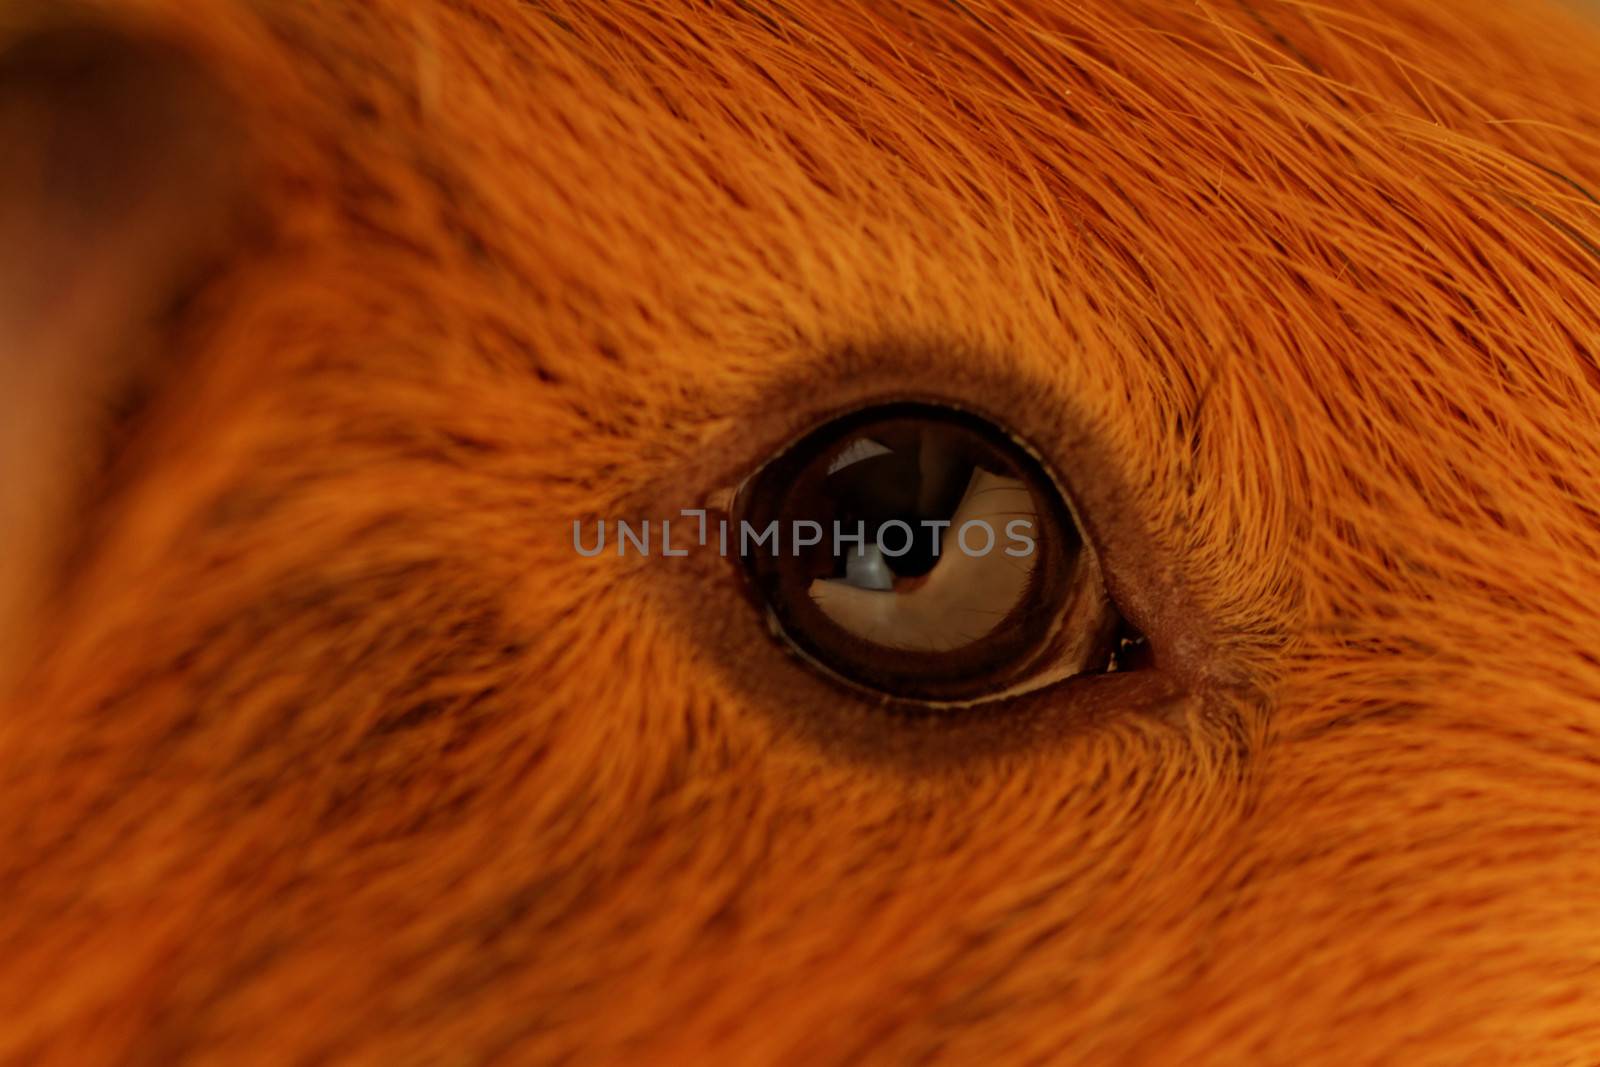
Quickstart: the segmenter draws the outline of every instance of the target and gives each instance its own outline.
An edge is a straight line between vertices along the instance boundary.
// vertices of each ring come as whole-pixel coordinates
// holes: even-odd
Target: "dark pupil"
[[[885,564],[899,577],[920,577],[933,569],[948,528],[925,524],[925,520],[950,520],[959,507],[973,473],[974,463],[950,432],[933,426],[920,431],[901,430],[850,439],[847,448],[859,441],[891,448],[890,452],[855,462],[824,478],[822,489],[826,507],[849,534],[863,525],[866,545],[872,543],[885,523],[896,520],[911,528],[910,547],[902,556],[886,555]],[[834,556],[830,537],[826,550],[832,564],[828,577],[844,577],[853,543],[843,543],[843,551]],[[894,527],[885,535],[897,552],[906,538],[905,529]],[[825,528],[831,530],[831,522],[824,521]]]
[[[863,533],[862,546],[869,549],[877,542],[884,524],[896,520],[903,524],[885,531],[882,561],[896,578],[916,579],[932,571],[956,534],[952,526],[926,524],[930,520],[949,523],[959,510],[978,467],[1011,476],[1013,468],[965,429],[928,420],[900,419],[875,424],[846,437],[813,460],[790,498],[787,515],[820,523],[823,530],[822,543],[804,548],[799,570],[808,579],[847,578],[851,558],[859,551],[853,537],[859,528]],[[834,529],[842,531],[838,553],[834,551]]]

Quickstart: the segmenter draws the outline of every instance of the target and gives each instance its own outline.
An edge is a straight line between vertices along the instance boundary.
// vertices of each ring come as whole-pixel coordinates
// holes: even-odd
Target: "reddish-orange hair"
[[[12,5],[0,17],[0,153],[0,279],[45,281],[0,308],[8,489],[0,489],[0,1008],[0,1063],[889,1063],[1577,1065],[1600,1062],[1600,42],[1592,18],[1536,0],[910,0],[880,3],[653,0],[78,0]],[[673,517],[731,485],[828,412],[901,394],[935,395],[988,413],[1045,453],[1091,518],[1121,608],[1148,633],[1156,664],[953,715],[894,715],[809,673],[774,644],[725,559],[577,558],[573,519]],[[121,174],[131,203],[61,177]]]

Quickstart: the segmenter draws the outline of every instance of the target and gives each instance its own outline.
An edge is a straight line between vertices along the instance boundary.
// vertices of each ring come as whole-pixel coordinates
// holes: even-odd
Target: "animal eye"
[[[1055,480],[1029,449],[986,420],[949,407],[904,403],[859,410],[820,426],[785,449],[746,482],[733,501],[746,573],[776,632],[814,666],[849,683],[904,700],[938,704],[969,703],[1031,689],[1071,675],[1106,668],[1121,621],[1106,591],[1098,559]]]

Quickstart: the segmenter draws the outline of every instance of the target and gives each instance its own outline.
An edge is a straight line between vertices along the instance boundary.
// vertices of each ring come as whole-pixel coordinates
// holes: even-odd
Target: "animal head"
[[[1600,1057],[1600,64],[1592,21],[1541,2],[1217,0],[723,4],[565,0],[112,0],[13,6],[0,19],[1,488],[0,715],[0,1059],[16,1062],[1574,1064]],[[715,519],[771,460],[837,415],[910,400],[959,408],[1024,446],[1067,496],[1108,600],[1148,650],[1132,669],[1081,672],[994,698],[927,707],[841,683],[775,635],[743,561],[688,540],[682,554],[574,551],[574,531]]]

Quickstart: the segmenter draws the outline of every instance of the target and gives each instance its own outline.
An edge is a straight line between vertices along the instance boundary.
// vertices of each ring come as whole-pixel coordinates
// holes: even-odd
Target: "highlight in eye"
[[[766,606],[776,630],[809,662],[841,680],[897,698],[928,703],[967,703],[1017,692],[1106,665],[1119,618],[1107,595],[1096,554],[1081,532],[1061,491],[1038,459],[996,426],[956,409],[924,404],[895,404],[855,412],[816,429],[775,457],[740,489],[734,507],[744,525],[778,533],[743,560],[753,588]]]

